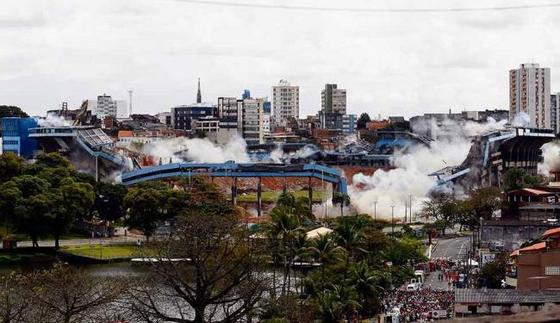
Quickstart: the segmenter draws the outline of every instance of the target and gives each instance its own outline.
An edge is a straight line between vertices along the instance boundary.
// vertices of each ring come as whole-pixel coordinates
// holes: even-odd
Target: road
[[[122,236],[110,238],[94,238],[90,239],[86,238],[80,239],[72,239],[60,240],[60,246],[69,246],[90,245],[88,244],[96,245],[103,244],[103,245],[115,243],[134,243],[139,239],[143,240],[145,239],[141,236],[130,235],[127,237]],[[54,247],[56,241],[52,240],[40,240],[38,242],[39,246],[44,247]],[[30,241],[18,241],[18,247],[32,247],[32,242]]]
[[[441,239],[438,243],[436,249],[432,253],[432,259],[441,258],[448,258],[452,261],[455,261],[461,258],[464,258],[466,253],[468,250],[470,241],[470,237],[456,237],[458,238],[445,239]],[[429,287],[433,289],[437,289],[448,290],[448,284],[444,281],[440,281],[438,278],[439,271],[435,271],[427,276],[425,281],[423,285],[425,288]]]
[[[470,241],[470,237],[456,237],[458,238],[445,239],[441,239],[432,254],[432,259],[439,258],[450,258],[450,260],[456,260],[464,256],[469,246]]]

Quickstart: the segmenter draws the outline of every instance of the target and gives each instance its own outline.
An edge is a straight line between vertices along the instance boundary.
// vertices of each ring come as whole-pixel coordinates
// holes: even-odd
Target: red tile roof
[[[546,248],[546,242],[540,242],[535,244],[534,244],[524,248],[519,249],[520,254],[521,253],[527,251],[535,251],[542,250]]]
[[[556,236],[560,235],[560,227],[556,228],[550,229],[544,232],[543,237],[544,238],[546,238],[552,236]]]

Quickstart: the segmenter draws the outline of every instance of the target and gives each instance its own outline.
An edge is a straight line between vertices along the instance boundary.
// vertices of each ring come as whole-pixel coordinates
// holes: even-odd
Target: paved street
[[[60,240],[60,246],[73,246],[94,244],[98,245],[101,244],[124,243],[134,243],[139,239],[143,240],[144,238],[141,236],[130,235],[127,237],[122,236],[110,238],[94,238],[90,239],[86,238],[82,239],[74,239]],[[54,240],[42,240],[38,242],[40,247],[52,247],[56,244]],[[18,241],[18,247],[32,247],[32,242],[30,241]]]
[[[456,238],[446,239],[441,239],[432,254],[432,259],[441,258],[448,258],[453,261],[455,261],[466,255],[464,254],[468,251],[470,241],[470,237],[460,237]],[[447,282],[438,280],[439,271],[435,271],[427,276],[424,285],[425,288],[429,287],[435,289],[447,290],[448,286]]]
[[[450,260],[455,260],[464,255],[469,246],[470,241],[470,237],[457,237],[459,238],[443,239],[439,240],[439,242],[436,248],[432,254],[432,258],[450,258]]]

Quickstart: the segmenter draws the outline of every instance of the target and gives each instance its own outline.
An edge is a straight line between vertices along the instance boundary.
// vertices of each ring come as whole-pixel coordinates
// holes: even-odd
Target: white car
[[[411,283],[407,285],[406,290],[409,291],[416,291],[420,289],[421,285],[420,283]]]

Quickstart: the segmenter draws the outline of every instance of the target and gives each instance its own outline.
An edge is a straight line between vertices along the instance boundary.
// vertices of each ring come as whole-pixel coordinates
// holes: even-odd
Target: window
[[[560,267],[558,266],[546,266],[545,269],[545,275],[548,276],[559,276],[560,274]]]

